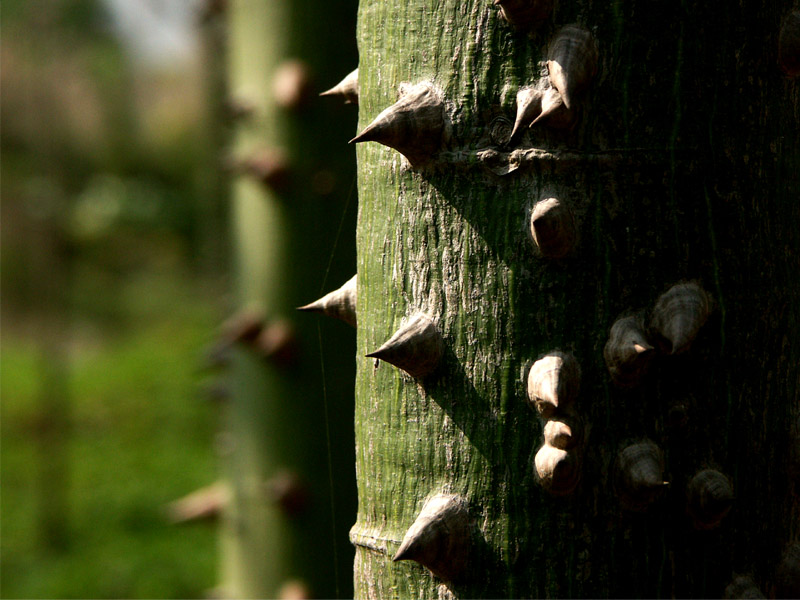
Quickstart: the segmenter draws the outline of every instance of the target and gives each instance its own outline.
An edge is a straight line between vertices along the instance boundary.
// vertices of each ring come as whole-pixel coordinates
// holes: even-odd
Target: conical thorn
[[[417,167],[429,161],[441,147],[444,128],[444,106],[440,92],[428,83],[424,82],[416,85],[407,86],[401,89],[401,97],[397,102],[383,111],[358,135],[352,139],[350,143],[374,141],[395,149],[405,156],[413,166]]]
[[[355,275],[339,288],[331,292],[314,302],[296,308],[301,311],[317,312],[343,321],[354,327],[357,327],[357,318],[356,314],[357,300],[357,276]]]
[[[515,122],[509,139],[509,143],[513,142],[519,133],[531,124],[541,112],[542,108],[542,100],[543,92],[539,90],[528,87],[524,87],[519,90],[516,96],[517,110]]]
[[[571,126],[574,120],[574,114],[567,108],[561,95],[555,88],[548,88],[542,97],[540,114],[531,122],[530,127],[532,128],[537,124],[541,122],[547,121],[549,125],[558,128],[566,128]]]
[[[358,81],[358,68],[356,68],[335,86],[319,94],[321,96],[337,96],[343,98],[345,104],[358,104],[359,100]]]
[[[444,342],[436,326],[430,318],[422,313],[413,317],[403,326],[386,342],[378,349],[365,356],[380,359],[404,370],[415,378],[421,378],[431,373],[437,368],[444,352]]]
[[[392,561],[412,560],[421,564],[427,568],[435,575],[446,581],[453,581],[462,578],[467,571],[471,548],[469,511],[464,500],[457,495],[437,494],[426,502],[417,518],[406,533],[398,550],[393,557]]]

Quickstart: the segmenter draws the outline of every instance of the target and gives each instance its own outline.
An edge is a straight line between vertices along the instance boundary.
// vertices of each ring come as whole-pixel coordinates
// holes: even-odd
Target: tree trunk
[[[355,18],[355,8],[316,3],[235,0],[228,3],[228,64],[231,113],[238,117],[230,165],[234,170],[232,221],[237,305],[244,311],[227,326],[227,342],[236,342],[232,368],[232,400],[221,445],[225,453],[223,468],[232,493],[223,528],[223,591],[232,597],[273,597],[298,593],[329,597],[350,593],[349,573],[353,555],[345,534],[355,511],[352,423],[353,331],[340,322],[324,322],[294,310],[354,275],[353,243],[339,237],[339,229],[353,226],[356,202],[346,203],[353,186],[353,155],[344,152],[330,153],[331,143],[353,128],[346,120],[346,108],[316,97],[315,82],[324,87],[355,67],[355,48],[342,43]]]
[[[800,83],[780,70],[778,35],[792,2],[563,2],[529,22],[514,7],[526,2],[364,0],[358,13],[360,129],[385,119],[356,138],[359,176],[356,436],[359,509],[350,537],[356,548],[356,597],[720,597],[735,574],[750,574],[764,593],[790,594],[775,571],[789,542],[798,540],[798,375],[800,239]],[[562,364],[558,408],[527,382],[532,363],[557,351],[575,358],[581,374]],[[526,85],[540,90],[541,111],[556,110],[508,140]],[[613,324],[627,315],[639,342],[625,341],[621,360],[604,354]],[[418,327],[391,349],[374,352],[412,320]],[[562,209],[541,215],[535,204],[555,197]],[[561,421],[573,427],[573,438],[549,436]],[[557,76],[559,64],[571,74],[563,86]],[[537,244],[529,228],[535,214]],[[529,397],[540,398],[541,414]]]

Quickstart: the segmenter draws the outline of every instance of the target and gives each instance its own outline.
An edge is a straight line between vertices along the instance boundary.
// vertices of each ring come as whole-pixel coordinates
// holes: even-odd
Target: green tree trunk
[[[205,11],[200,13],[197,18],[204,76],[202,89],[205,102],[203,113],[202,135],[198,141],[202,144],[202,157],[195,176],[194,184],[197,201],[198,234],[195,243],[199,246],[195,252],[201,272],[208,278],[216,280],[227,271],[230,241],[228,237],[227,218],[230,191],[228,177],[221,165],[219,153],[227,144],[231,133],[231,118],[227,98],[227,77],[225,45],[227,38],[226,23],[214,2],[209,2]]]
[[[791,595],[785,579],[791,565],[776,570],[789,543],[798,540],[798,412],[800,263],[800,82],[784,74],[778,62],[778,33],[792,2],[562,1],[529,28],[513,9],[526,2],[363,0],[358,14],[360,132],[404,93],[388,127],[375,126],[356,139],[359,177],[356,433],[359,514],[349,536],[355,547],[356,597],[720,597],[736,574],[749,574],[764,593]],[[580,391],[562,384],[558,409],[542,417],[527,399],[531,363],[554,350],[571,354],[580,366],[579,378],[566,367],[560,373]],[[569,96],[570,109],[561,108],[509,139],[522,87],[539,85],[546,102]],[[627,341],[634,367],[615,367],[613,380],[603,355],[613,323],[630,314],[639,330],[639,347]],[[442,340],[421,326],[410,343],[376,353],[406,370],[369,356],[418,313],[427,314]],[[556,197],[568,212],[558,232],[539,219],[536,246],[528,224],[538,201]],[[552,449],[567,438],[543,437],[560,420],[584,429],[564,456]],[[566,91],[554,92],[558,64],[577,76]],[[431,498],[440,502],[427,527],[416,519]],[[723,473],[705,489],[693,477],[707,468]],[[552,474],[535,457],[552,452],[563,460]],[[560,35],[574,42],[573,63],[559,55]],[[699,505],[689,499],[699,488],[716,500]],[[669,332],[683,327],[689,347]],[[425,375],[440,349],[438,366]]]
[[[330,152],[332,144],[352,131],[356,114],[315,94],[355,67],[355,45],[345,42],[353,37],[355,7],[343,3],[236,0],[227,3],[229,91],[233,110],[238,116],[230,165],[235,169],[232,215],[237,306],[264,317],[259,338],[240,334],[232,364],[232,400],[222,441],[225,473],[233,492],[223,525],[223,592],[233,597],[276,597],[300,589],[323,598],[349,594],[352,554],[345,535],[355,512],[355,488],[353,468],[352,403],[354,331],[338,321],[325,322],[294,310],[349,279],[355,273],[353,242],[339,236],[340,228],[354,227],[355,201],[348,203],[354,177],[352,152]],[[277,92],[279,73],[284,73],[283,93]]]

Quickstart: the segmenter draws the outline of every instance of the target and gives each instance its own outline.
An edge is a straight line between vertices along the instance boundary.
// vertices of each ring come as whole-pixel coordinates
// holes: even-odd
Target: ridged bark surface
[[[800,251],[800,82],[786,78],[777,65],[778,31],[791,2],[562,2],[530,37],[507,26],[490,1],[363,0],[359,12],[359,130],[397,99],[398,85],[428,81],[442,91],[448,123],[441,151],[425,169],[411,167],[398,152],[374,142],[359,143],[358,312],[356,431],[359,512],[350,537],[356,547],[355,586],[357,597],[720,597],[735,573],[751,573],[766,592],[786,543],[798,538],[798,433],[800,353],[797,349]],[[524,380],[531,362],[553,349],[574,353],[582,368],[581,387],[575,409],[586,423],[580,485],[570,496],[553,497],[538,486],[533,465],[545,423],[528,407]],[[670,285],[696,279],[713,298],[714,309],[687,353],[657,356],[640,385],[624,390],[612,384],[602,354],[611,326],[620,315],[651,309]],[[560,28],[575,22],[593,33],[600,60],[575,130],[565,132],[538,125],[511,147],[504,144],[515,118],[515,92],[545,75],[546,48]],[[427,499],[440,492],[466,498],[474,527],[472,560],[462,581],[446,584],[415,563],[390,560]],[[622,447],[647,438],[663,449],[669,487],[643,514],[623,510],[612,484],[613,461]],[[418,311],[432,316],[445,342],[440,370],[421,380],[367,357]],[[733,509],[717,529],[696,531],[686,513],[686,483],[707,466],[729,475],[736,495]],[[565,258],[549,259],[535,249],[528,228],[533,204],[551,196],[567,202],[574,214],[578,242]]]
[[[286,2],[255,0],[229,0],[226,10],[228,86],[233,103],[246,109],[236,121],[230,163],[235,169],[232,196],[232,236],[234,241],[235,309],[250,308],[262,311],[268,324],[280,321],[294,329],[293,360],[285,361],[268,359],[253,348],[238,343],[232,367],[233,394],[220,440],[225,478],[231,486],[232,499],[222,527],[222,587],[227,597],[276,598],[287,581],[318,598],[349,594],[352,553],[346,533],[355,511],[352,426],[353,329],[338,321],[296,311],[296,307],[307,304],[347,281],[354,273],[352,236],[340,236],[340,228],[353,230],[355,201],[346,209],[354,175],[352,152],[332,151],[335,141],[347,136],[356,118],[354,109],[315,96],[355,68],[356,54],[351,40],[356,7],[353,2]],[[303,61],[309,78],[306,98],[297,106],[284,106],[277,100],[275,78],[290,59]],[[283,155],[288,173],[273,184],[262,182],[246,163],[266,150]],[[292,478],[299,483],[299,489],[290,490]],[[326,427],[332,436],[328,445]]]

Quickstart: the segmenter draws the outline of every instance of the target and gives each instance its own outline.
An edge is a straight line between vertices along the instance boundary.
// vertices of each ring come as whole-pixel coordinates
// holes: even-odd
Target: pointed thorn
[[[558,110],[559,107],[563,105],[563,102],[556,102],[542,107],[542,111],[531,123],[529,127],[532,128],[538,123],[547,119]]]
[[[296,517],[303,513],[308,507],[311,498],[310,491],[307,486],[296,473],[288,470],[282,470],[264,483],[263,489],[267,496],[279,506],[287,516]]]
[[[544,112],[543,112],[535,119],[533,121],[529,126],[529,128],[533,128],[539,122],[544,120],[550,115],[552,111],[546,113]]]
[[[521,130],[520,123],[519,121],[516,121],[509,137],[509,143],[512,143],[514,141]]]
[[[581,374],[580,365],[572,354],[556,351],[552,351],[534,362],[529,371],[526,380],[528,400],[537,411],[546,419],[550,419],[558,409],[562,412],[574,403],[579,391]]]
[[[530,125],[534,118],[542,111],[542,99],[543,95],[541,91],[528,87],[523,87],[517,92],[516,97],[517,111],[513,129],[509,139],[509,144],[513,141],[521,130]]]
[[[268,360],[283,368],[290,368],[296,365],[300,354],[299,342],[293,327],[289,321],[282,319],[278,319],[265,326],[253,342],[252,346],[254,351],[264,359]]]
[[[373,141],[393,147],[386,142],[391,141],[392,131],[392,124],[385,119],[381,119],[382,112],[375,120],[364,128],[359,134],[349,141],[349,143],[356,143]]]
[[[263,313],[259,310],[254,308],[245,308],[234,314],[223,323],[220,328],[220,340],[215,348],[215,352],[226,350],[235,343],[250,344],[256,339],[265,325]]]
[[[663,493],[663,489],[669,484],[663,480],[664,463],[663,452],[650,440],[645,441],[627,446],[617,455],[614,468],[614,486],[624,508],[638,512],[643,512]]]
[[[509,144],[513,143],[524,129],[532,124],[526,123],[525,115],[519,113],[517,116],[508,141]]]
[[[677,354],[687,351],[691,346],[700,329],[706,321],[712,309],[713,302],[710,295],[695,281],[675,284],[658,298],[651,314],[650,327],[658,336],[663,346],[669,349],[670,354]]]
[[[394,563],[403,560],[412,560],[426,567],[435,575],[447,581],[457,580],[466,573],[470,554],[470,523],[469,512],[463,499],[456,495],[438,494],[426,502],[413,524],[407,531],[399,548],[392,559]]]
[[[278,106],[291,110],[299,110],[307,104],[311,91],[311,76],[309,68],[304,62],[297,59],[288,59],[278,66],[273,76],[272,87],[273,98]]]
[[[548,126],[555,129],[568,129],[573,127],[575,122],[576,114],[565,106],[563,96],[554,88],[548,88],[542,97],[541,106],[541,112],[537,118],[531,123],[530,127],[532,128],[541,121],[547,121]]]
[[[575,244],[576,234],[573,214],[566,202],[553,197],[543,199],[536,203],[532,211],[530,232],[536,246],[543,256],[554,259],[563,258],[571,252]]]
[[[341,81],[335,86],[319,94],[319,96],[339,96],[343,98],[345,104],[358,104],[358,68],[350,73]]]
[[[375,141],[370,134],[372,133],[372,128],[373,127],[369,126],[360,133],[349,141],[350,144],[371,141]]]
[[[409,555],[410,540],[405,540],[391,560],[394,562],[398,562],[404,560],[410,560],[411,558]]]
[[[618,318],[614,323],[610,331],[608,340],[603,351],[604,358],[609,374],[616,385],[627,388],[637,386],[648,372],[651,360],[655,349],[648,340],[643,313]]]
[[[597,48],[592,35],[589,31],[575,25],[567,25],[558,32],[548,52],[547,67],[551,84],[555,88],[561,93],[566,108],[572,110],[574,106],[574,101],[586,90],[597,71],[597,63],[598,57]]]
[[[339,319],[349,324],[354,327],[357,327],[357,317],[356,313],[357,299],[357,276],[355,275],[339,288],[327,294],[314,302],[296,308],[300,311],[315,312]]]
[[[444,104],[441,96],[441,92],[427,81],[414,85],[401,86],[401,96],[399,100],[381,112],[359,135],[352,139],[349,143],[356,143],[364,141],[373,141],[394,149],[403,154],[413,166],[417,167],[429,161],[441,148],[445,122]]]
[[[291,179],[291,169],[288,158],[282,150],[274,148],[260,150],[251,156],[241,161],[238,166],[240,171],[253,177],[270,188],[281,191],[286,189]]]
[[[537,452],[534,463],[536,476],[540,485],[551,494],[558,496],[562,496],[570,494],[575,490],[581,480],[581,464],[580,453],[568,451],[545,444]]]
[[[304,581],[297,579],[285,581],[279,589],[278,596],[279,600],[305,600],[310,598],[314,598],[308,585]],[[233,596],[226,596],[227,598],[231,598]]]
[[[227,486],[222,482],[217,482],[208,486],[204,487],[168,504],[166,508],[167,515],[172,523],[177,524],[195,521],[216,519],[223,511],[230,501],[230,492]]]
[[[383,360],[405,371],[415,378],[421,378],[433,372],[438,366],[444,352],[444,344],[441,335],[432,320],[427,316],[420,313],[413,317],[404,325],[387,341],[378,349],[365,356]]]

